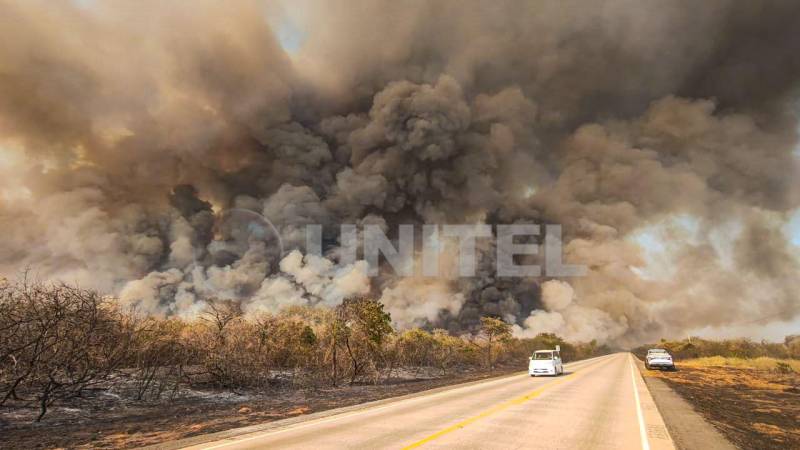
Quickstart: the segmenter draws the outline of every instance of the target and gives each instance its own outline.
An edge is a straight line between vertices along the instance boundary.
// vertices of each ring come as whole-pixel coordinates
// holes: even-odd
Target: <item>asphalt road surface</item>
[[[200,449],[380,449],[578,449],[673,449],[673,442],[630,354],[619,353],[565,365],[565,374],[558,377],[530,377],[526,374],[485,381],[438,392],[425,394],[363,409],[281,426],[266,431],[239,435],[190,447]]]

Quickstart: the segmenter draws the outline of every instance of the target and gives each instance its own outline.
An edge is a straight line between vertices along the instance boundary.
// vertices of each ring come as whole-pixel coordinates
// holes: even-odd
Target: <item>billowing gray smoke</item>
[[[725,327],[763,318],[788,319],[800,314],[799,259],[781,229],[800,203],[797,186],[797,82],[800,75],[800,5],[797,1],[743,2],[731,0],[667,1],[379,2],[191,2],[154,7],[136,1],[98,2],[0,1],[0,273],[10,276],[29,266],[40,276],[101,289],[150,314],[193,316],[210,296],[241,299],[247,311],[274,311],[289,305],[334,305],[351,296],[372,294],[383,300],[399,326],[443,326],[455,331],[470,328],[482,314],[498,315],[516,323],[520,336],[551,330],[572,339],[633,342],[708,326]],[[566,261],[588,266],[588,276],[568,279],[505,279],[494,276],[494,244],[479,241],[478,277],[398,277],[385,268],[373,279],[364,260],[342,267],[338,224],[377,225],[396,236],[398,224],[449,223],[563,223]],[[324,256],[303,254],[306,224],[322,224]],[[275,36],[288,30],[301,49],[288,54]],[[282,258],[273,229],[253,218],[263,213],[278,229],[286,252]]]

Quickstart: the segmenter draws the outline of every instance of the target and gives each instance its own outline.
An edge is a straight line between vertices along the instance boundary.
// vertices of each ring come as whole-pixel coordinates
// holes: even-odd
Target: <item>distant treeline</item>
[[[667,350],[677,359],[686,359],[715,356],[752,359],[750,358],[767,357],[779,359],[800,359],[800,335],[785,336],[784,342],[770,342],[764,341],[758,342],[747,339],[713,340],[697,338],[686,339],[677,341],[670,341],[663,339],[659,342],[639,347],[632,351],[642,359],[649,348],[662,348]]]
[[[476,332],[456,337],[443,330],[395,330],[381,303],[368,298],[350,299],[335,308],[294,307],[276,314],[244,315],[235,301],[210,300],[200,318],[191,321],[169,318],[144,317],[121,309],[114,299],[68,285],[0,281],[0,405],[15,402],[38,404],[41,419],[54,402],[80,396],[89,389],[105,389],[117,382],[132,386],[130,398],[139,401],[155,401],[172,396],[185,387],[211,386],[232,389],[262,389],[280,385],[297,387],[388,382],[401,371],[428,369],[444,375],[463,369],[492,368],[498,365],[523,369],[531,352],[560,345],[563,358],[568,361],[609,353],[609,348],[591,343],[569,343],[552,334],[543,334],[531,339],[515,339],[511,326],[498,318],[484,317]]]

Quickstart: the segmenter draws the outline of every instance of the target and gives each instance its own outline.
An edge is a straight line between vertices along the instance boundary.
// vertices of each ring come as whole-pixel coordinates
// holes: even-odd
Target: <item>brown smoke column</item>
[[[800,4],[793,1],[741,2],[724,0],[647,2],[621,1],[482,1],[178,2],[157,5],[142,1],[90,2],[0,1],[0,273],[10,277],[29,266],[42,278],[59,279],[103,290],[154,314],[192,316],[209,296],[239,298],[253,311],[274,310],[289,304],[334,304],[348,296],[371,293],[382,298],[400,326],[442,326],[455,331],[470,329],[481,315],[494,314],[518,324],[520,335],[552,330],[573,338],[625,343],[673,335],[706,326],[725,327],[764,317],[784,321],[800,315],[799,254],[781,230],[798,205],[797,83],[800,72]],[[589,276],[566,280],[494,278],[492,245],[481,245],[480,276],[468,279],[366,278],[364,263],[337,269],[339,223],[378,224],[395,234],[399,223],[563,223],[566,260],[589,266]],[[262,213],[278,226],[289,251],[302,247],[305,224],[324,225],[326,257],[305,257],[295,251],[282,261],[266,236],[216,228],[220,211],[233,207]],[[655,277],[636,235],[658,229],[669,259]],[[297,7],[305,11],[299,26],[304,45],[288,54],[275,36]]]

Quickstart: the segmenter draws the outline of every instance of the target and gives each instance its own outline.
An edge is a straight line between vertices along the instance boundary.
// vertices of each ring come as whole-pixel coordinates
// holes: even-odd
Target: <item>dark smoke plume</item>
[[[10,276],[28,266],[42,275],[102,290],[150,314],[193,316],[210,297],[236,298],[251,312],[272,311],[290,305],[335,305],[350,296],[371,294],[381,298],[399,326],[443,326],[455,331],[470,329],[482,315],[497,315],[517,324],[521,335],[553,330],[570,339],[633,342],[709,326],[726,327],[764,316],[787,320],[800,315],[799,256],[781,230],[798,205],[797,84],[800,73],[800,3],[793,1],[474,1],[193,2],[153,5],[135,1],[85,3],[1,0],[0,13],[0,273]],[[379,225],[392,234],[400,223],[563,223],[566,261],[588,265],[588,276],[571,279],[505,279],[494,277],[494,245],[480,242],[479,277],[401,278],[386,269],[371,280],[364,260],[340,268],[339,223]],[[323,225],[324,256],[303,255],[307,224]],[[244,213],[222,217],[227,210],[261,213],[277,227],[288,254],[281,258],[270,227],[247,220]],[[290,22],[304,41],[298,52],[286,52],[277,37]],[[638,238],[644,232],[661,236],[662,255],[654,261]],[[445,250],[443,265],[452,265],[455,255]]]

